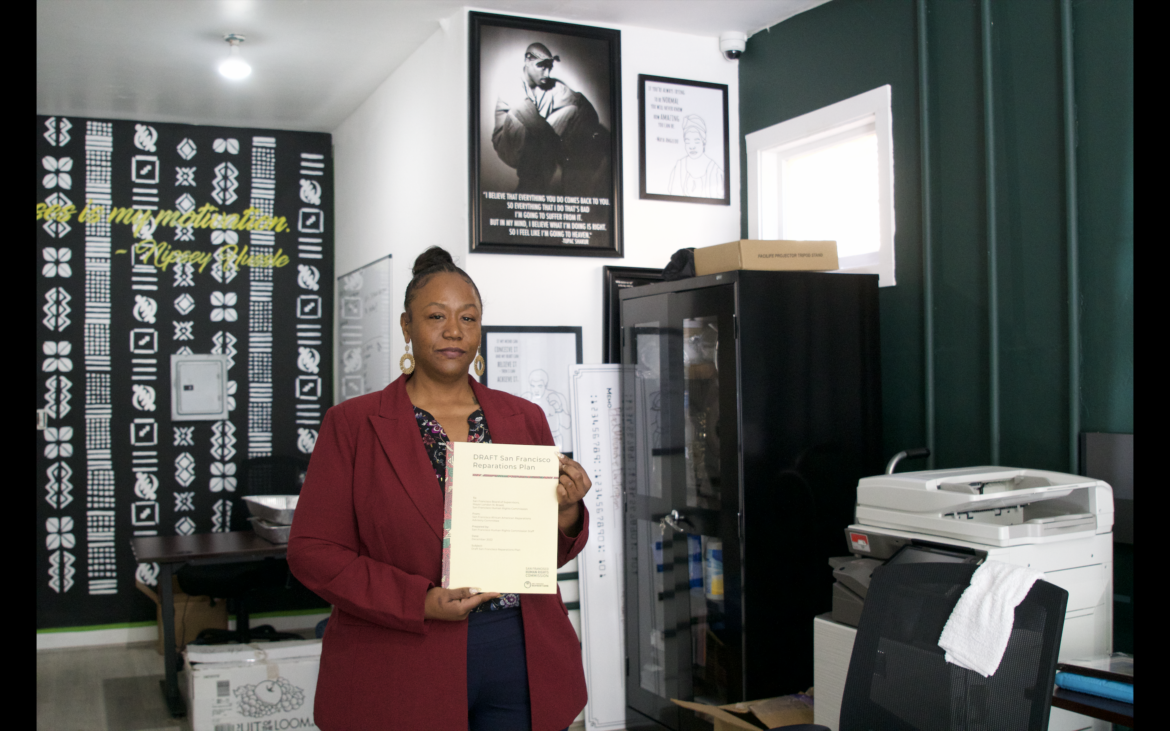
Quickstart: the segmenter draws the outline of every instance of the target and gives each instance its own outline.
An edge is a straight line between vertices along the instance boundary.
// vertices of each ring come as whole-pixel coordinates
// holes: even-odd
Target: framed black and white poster
[[[644,75],[639,75],[640,198],[695,203],[730,205],[728,107],[728,85]]]
[[[620,107],[620,31],[593,27],[471,12],[470,20],[470,164],[471,252],[618,257],[622,255]]]
[[[555,442],[561,452],[571,454],[573,447],[569,373],[569,366],[582,363],[582,327],[496,326],[483,326],[481,351],[485,359],[485,371],[479,380],[489,387],[529,400],[541,407],[545,414]]]
[[[603,363],[616,364],[621,363],[621,322],[619,292],[623,289],[663,281],[663,270],[650,268],[604,266],[603,271]]]

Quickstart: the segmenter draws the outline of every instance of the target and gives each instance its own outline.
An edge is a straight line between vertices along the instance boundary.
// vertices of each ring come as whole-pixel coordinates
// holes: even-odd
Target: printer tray
[[[831,619],[836,622],[854,627],[858,627],[864,604],[864,599],[838,582],[833,584],[833,594]]]

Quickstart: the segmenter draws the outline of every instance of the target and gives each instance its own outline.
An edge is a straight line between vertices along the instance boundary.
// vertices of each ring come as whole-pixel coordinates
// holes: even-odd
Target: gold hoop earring
[[[415,370],[415,358],[410,352],[410,343],[406,342],[406,352],[401,357],[399,363],[400,369],[404,374],[409,375]],[[409,361],[409,365],[407,365],[407,361]]]
[[[477,376],[483,376],[485,369],[485,360],[481,354],[477,352],[477,354],[474,360],[474,370]]]

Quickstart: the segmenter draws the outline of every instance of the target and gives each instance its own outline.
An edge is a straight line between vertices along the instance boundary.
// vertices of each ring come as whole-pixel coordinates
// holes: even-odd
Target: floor
[[[191,731],[186,720],[170,719],[158,682],[163,678],[164,664],[154,642],[71,649],[43,650],[37,652],[37,728],[47,731]]]
[[[46,731],[191,731],[191,726],[186,719],[172,719],[166,708],[159,684],[164,674],[164,659],[156,652],[156,642],[69,649],[37,651],[37,728]],[[314,637],[314,628],[292,630],[305,637]],[[180,672],[180,687],[185,688],[185,676]]]
[[[163,657],[156,652],[156,642],[72,649],[37,651],[37,729],[45,731],[192,731],[187,719],[172,719],[167,711],[159,685],[164,673]],[[306,637],[314,637],[314,628],[293,631]],[[569,731],[583,731],[584,723],[578,720]],[[180,687],[185,687],[185,677],[180,673]]]
[[[166,709],[159,686],[164,670],[163,658],[156,652],[156,642],[72,649],[37,651],[37,728],[44,731],[192,731],[187,719],[172,719]],[[314,637],[314,629],[308,628],[296,632],[306,637]],[[570,731],[583,731],[584,723],[579,721],[570,727]],[[180,686],[185,687],[185,678],[180,673]]]

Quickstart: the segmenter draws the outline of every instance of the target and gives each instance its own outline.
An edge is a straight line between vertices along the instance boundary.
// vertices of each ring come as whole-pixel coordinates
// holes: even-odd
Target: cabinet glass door
[[[683,475],[674,493],[678,524],[685,533],[689,584],[685,608],[686,631],[680,631],[680,637],[689,636],[689,647],[680,648],[680,673],[688,678],[689,700],[720,705],[742,700],[742,647],[740,585],[739,493],[736,343],[733,286],[722,286],[674,293],[670,309],[682,329],[680,418],[684,438]]]
[[[679,366],[670,355],[681,348],[681,329],[670,327],[666,296],[627,300],[623,307],[623,364],[623,397],[627,410],[624,433],[626,510],[625,514],[627,699],[631,707],[669,727],[678,729],[678,708],[669,699],[680,698],[674,598],[678,584],[687,585],[686,571],[676,571],[675,533],[661,521],[672,509],[672,488],[679,465],[674,455],[682,453],[682,441],[676,429],[678,400],[671,391],[680,391]]]
[[[623,305],[623,328],[624,396],[629,411],[626,418],[626,499],[627,695],[631,707],[675,730],[693,727],[695,718],[670,702],[672,698],[720,704],[734,701],[741,682],[740,621],[730,617],[741,605],[727,596],[728,587],[739,587],[737,414],[735,372],[736,351],[731,285],[626,300]]]

